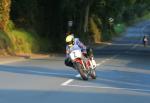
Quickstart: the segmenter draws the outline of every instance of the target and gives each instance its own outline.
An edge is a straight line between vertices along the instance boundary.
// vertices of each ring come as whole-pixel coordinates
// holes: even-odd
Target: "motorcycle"
[[[80,75],[83,80],[88,80],[89,77],[93,78],[91,79],[96,79],[96,72],[95,69],[96,67],[97,66],[93,65],[92,60],[88,57],[86,58],[81,51],[82,50],[73,50],[70,54],[70,58],[73,64],[74,68],[78,71]]]
[[[148,44],[148,40],[147,36],[144,36],[143,40],[143,44],[145,48]]]

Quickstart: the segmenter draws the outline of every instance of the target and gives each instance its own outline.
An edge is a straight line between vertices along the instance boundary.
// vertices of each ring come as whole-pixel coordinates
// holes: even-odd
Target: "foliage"
[[[33,33],[25,31],[24,29],[19,29],[15,28],[15,27],[12,21],[9,21],[7,25],[7,31],[5,32],[0,32],[0,47],[3,51],[3,53],[11,54],[12,55],[16,54],[20,53],[18,54],[29,53],[35,52],[39,49],[37,44],[39,43],[36,40],[36,38]]]
[[[101,39],[101,35],[100,26],[98,24],[99,24],[98,20],[99,22],[98,18],[97,18],[93,16],[93,17],[90,18],[90,25],[89,29],[92,40],[93,38],[94,43],[100,43]],[[96,22],[97,20],[97,23]]]
[[[19,52],[19,54],[24,53],[30,53],[34,52],[38,50],[38,44],[37,46],[38,42],[34,39],[36,38],[32,36],[34,35],[32,34],[31,33],[26,31],[22,29],[15,29],[13,30],[8,32],[9,36],[10,39],[12,44],[13,44],[12,47],[13,51],[18,54]]]
[[[6,27],[9,20],[10,7],[11,1],[12,0],[0,0],[0,28],[2,31],[6,31]]]
[[[125,29],[125,24],[121,23],[119,23],[115,25],[114,28],[116,32],[118,35],[122,33]]]
[[[12,45],[10,40],[6,34],[2,31],[0,31],[0,55],[7,55],[8,53],[12,54],[13,52],[11,49],[11,47]]]
[[[108,33],[110,38],[106,39],[108,40],[112,38],[110,37],[114,37],[112,36],[122,32],[124,29],[124,25],[127,24],[133,23],[137,18],[140,18],[145,15],[149,13],[150,9],[149,4],[150,6],[150,1],[148,0],[126,0],[122,1],[118,0],[95,0],[91,8],[92,14],[94,13],[96,15],[101,19],[102,23],[101,30],[102,28],[102,37],[108,37]],[[110,29],[110,24],[108,20],[109,18],[113,18],[114,20],[112,27]],[[121,25],[119,26],[117,25],[121,23]],[[123,22],[123,26],[122,24]],[[114,32],[115,31],[117,32]]]
[[[39,50],[48,52],[49,51],[60,51],[64,50],[65,43],[64,40],[66,35],[65,34],[68,30],[68,21],[71,20],[73,21],[73,25],[70,30],[75,34],[75,36],[79,37],[83,40],[87,39],[89,33],[93,33],[93,39],[100,38],[99,41],[111,40],[111,38],[122,32],[125,24],[130,24],[137,19],[149,14],[150,10],[150,1],[148,0],[90,0],[0,0],[0,30],[4,32],[5,38],[0,36],[0,38],[7,39],[9,43],[5,43],[9,47],[13,47],[9,44],[13,44],[14,51],[22,52],[32,52],[34,47],[37,47],[34,50]],[[112,17],[114,21],[112,22],[108,21]],[[148,15],[147,18],[148,20],[150,18]],[[120,24],[120,26],[117,25]]]

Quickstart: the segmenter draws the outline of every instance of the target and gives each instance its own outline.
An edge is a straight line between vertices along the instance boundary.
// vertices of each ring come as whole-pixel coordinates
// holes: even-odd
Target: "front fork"
[[[91,71],[91,69],[94,69],[93,68],[93,67],[92,63],[89,59],[88,62],[85,62],[85,61],[81,59],[80,61],[77,61],[84,67],[82,68],[84,72],[88,75],[90,75]],[[91,66],[92,64],[92,68],[89,66]]]
[[[89,76],[91,72],[90,68],[89,68],[87,63],[82,60],[81,61],[81,62],[83,66],[83,70],[87,75],[88,76]]]

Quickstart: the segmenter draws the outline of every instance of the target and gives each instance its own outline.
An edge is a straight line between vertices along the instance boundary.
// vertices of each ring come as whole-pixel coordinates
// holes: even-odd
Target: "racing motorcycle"
[[[70,56],[70,60],[71,58],[74,67],[79,73],[82,79],[84,80],[88,80],[90,76],[92,79],[96,79],[96,74],[95,67],[96,69],[96,64],[95,62],[95,66],[92,61],[89,57],[85,57],[83,53],[82,54],[81,50],[74,50],[69,54]]]

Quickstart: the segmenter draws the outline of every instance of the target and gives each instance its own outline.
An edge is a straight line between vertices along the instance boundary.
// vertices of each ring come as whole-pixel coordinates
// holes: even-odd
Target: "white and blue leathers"
[[[84,53],[86,53],[86,46],[81,42],[80,42],[79,38],[75,38],[74,41],[74,43],[72,47],[69,47],[67,44],[66,49],[66,58],[70,57],[69,56],[69,53],[74,50],[80,50]]]

